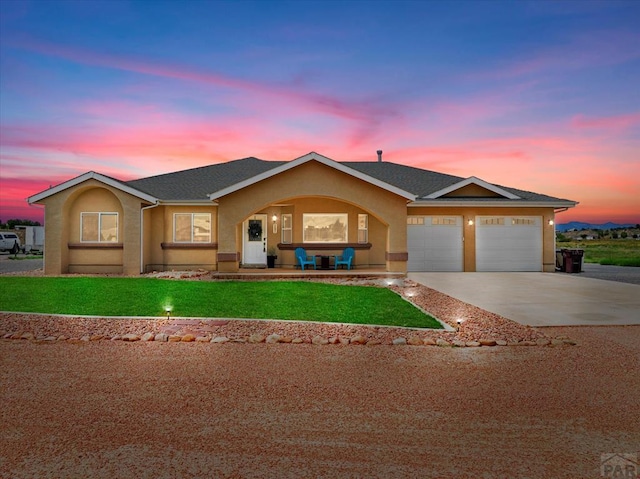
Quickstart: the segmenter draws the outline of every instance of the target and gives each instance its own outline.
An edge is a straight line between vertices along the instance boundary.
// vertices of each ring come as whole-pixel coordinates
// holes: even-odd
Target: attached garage
[[[425,271],[430,272],[444,271],[451,272],[458,272],[463,271],[463,218],[459,216],[409,216],[407,220],[408,271],[413,272]]]
[[[543,241],[542,218],[538,216],[476,216],[476,271],[480,272],[501,271],[530,271],[539,272],[543,270]]]

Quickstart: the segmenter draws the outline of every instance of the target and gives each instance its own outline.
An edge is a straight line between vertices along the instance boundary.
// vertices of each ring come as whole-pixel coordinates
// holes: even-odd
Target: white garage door
[[[476,221],[476,271],[542,271],[543,256],[542,231],[542,218],[537,216],[477,216]]]
[[[408,271],[463,271],[463,240],[462,217],[454,216],[410,216],[407,221],[408,263]]]

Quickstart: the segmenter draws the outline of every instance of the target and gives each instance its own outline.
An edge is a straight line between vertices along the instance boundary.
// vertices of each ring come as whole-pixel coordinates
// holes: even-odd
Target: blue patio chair
[[[304,270],[305,265],[313,265],[313,268],[316,269],[316,260],[315,256],[307,256],[306,249],[299,247],[295,249],[295,253],[296,259],[298,263],[302,270]]]
[[[343,250],[343,255],[335,255],[335,269],[338,269],[338,265],[346,265],[349,270],[351,269],[351,265],[356,251],[352,247],[348,247]]]

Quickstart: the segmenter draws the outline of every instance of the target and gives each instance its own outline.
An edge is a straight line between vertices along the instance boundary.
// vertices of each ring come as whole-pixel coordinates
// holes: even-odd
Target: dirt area
[[[640,327],[529,328],[409,281],[393,287],[399,294],[454,327],[458,318],[465,318],[460,331],[415,331],[358,326],[248,321],[184,321],[65,317],[0,313],[0,337],[21,337],[27,330],[33,339],[0,339],[0,479],[47,478],[283,478],[296,477],[333,478],[550,478],[601,477],[601,456],[608,453],[640,454],[640,427],[637,393],[640,388]],[[207,342],[121,341],[113,338],[146,332],[206,335]],[[397,336],[443,339],[466,347],[391,345]],[[301,338],[301,344],[252,344],[244,339],[274,333]],[[314,335],[328,338],[363,335],[370,344],[310,344]],[[468,341],[485,337],[514,345],[468,348]],[[233,340],[217,343],[208,340],[224,336]]]
[[[575,337],[578,346],[465,348],[291,344],[189,343],[98,341],[92,342],[0,340],[0,478],[195,478],[372,477],[551,478],[600,477],[601,453],[637,453],[640,445],[640,421],[637,392],[640,388],[640,327],[592,327],[588,328],[555,328],[553,335]]]

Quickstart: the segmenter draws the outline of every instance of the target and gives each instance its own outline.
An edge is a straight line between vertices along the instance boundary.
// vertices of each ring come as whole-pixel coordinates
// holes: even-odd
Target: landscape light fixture
[[[457,319],[456,323],[457,323],[456,331],[459,331],[462,323],[462,319]]]
[[[166,307],[165,310],[167,317],[167,319],[170,319],[171,312],[171,308],[170,307]]]

